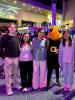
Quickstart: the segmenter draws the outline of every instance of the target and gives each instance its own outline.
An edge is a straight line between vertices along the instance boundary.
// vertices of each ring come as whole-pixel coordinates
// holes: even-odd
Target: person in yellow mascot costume
[[[59,29],[58,26],[53,26],[51,31],[49,32],[48,37],[49,35],[48,43],[47,56],[47,66],[48,70],[47,79],[47,89],[48,89],[50,81],[51,81],[51,77],[53,69],[55,69],[56,75],[56,81],[57,85],[61,86],[60,85],[59,80],[59,69],[58,56],[58,51],[60,43],[60,40],[62,36],[60,32],[59,33]]]

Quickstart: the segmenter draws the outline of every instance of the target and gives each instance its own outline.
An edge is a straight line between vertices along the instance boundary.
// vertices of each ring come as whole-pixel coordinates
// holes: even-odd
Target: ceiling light
[[[18,1],[14,1],[15,5],[17,2]]]
[[[34,6],[31,7],[34,8]]]
[[[24,4],[23,2],[23,6],[26,6],[25,2]]]
[[[40,8],[37,10],[42,10]]]

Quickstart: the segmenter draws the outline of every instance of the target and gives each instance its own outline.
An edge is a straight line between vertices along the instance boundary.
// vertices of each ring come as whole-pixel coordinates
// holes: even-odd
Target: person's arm
[[[33,48],[35,39],[33,39],[30,43],[31,47],[31,51],[33,54],[33,50],[34,46]]]
[[[4,37],[2,35],[0,38],[0,56],[1,58],[5,58],[4,45],[3,41],[4,43]]]
[[[30,41],[31,52],[33,52],[33,48],[32,41]]]
[[[72,41],[72,46],[73,54],[73,58],[72,62],[75,66],[75,41],[73,39]]]
[[[45,43],[46,46],[45,46],[47,50],[49,45],[49,40],[46,40]]]
[[[62,67],[62,66],[63,62],[62,64],[63,52],[63,46],[61,42],[60,44],[58,54],[58,59],[60,67]]]

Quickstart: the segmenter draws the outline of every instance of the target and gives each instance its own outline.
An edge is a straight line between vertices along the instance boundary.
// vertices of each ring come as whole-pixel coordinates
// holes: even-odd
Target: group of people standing
[[[8,95],[12,95],[13,93],[12,87],[13,88],[22,89],[23,91],[27,91],[32,89],[41,89],[45,88],[48,89],[50,80],[51,78],[52,71],[49,67],[51,63],[48,62],[50,62],[48,58],[47,60],[47,56],[49,55],[49,49],[50,43],[48,41],[50,40],[45,38],[45,31],[43,29],[39,29],[38,32],[38,36],[31,41],[30,42],[30,37],[28,33],[24,33],[22,39],[20,39],[17,37],[16,28],[16,24],[14,23],[10,23],[8,27],[8,34],[3,35],[0,40],[0,58],[1,56],[4,60],[4,66],[3,66],[5,74],[5,80],[6,90]],[[58,56],[59,62],[59,64],[56,69],[56,81],[58,85],[60,85],[59,80],[59,65],[63,67],[64,79],[64,90],[71,90],[71,88],[73,81],[73,74],[74,56],[74,42],[72,42],[72,40],[68,32],[65,32],[61,41],[59,48]],[[20,67],[21,85],[19,85],[18,78],[18,70]],[[13,78],[13,83],[11,77],[11,75]],[[12,73],[13,71],[13,75]]]

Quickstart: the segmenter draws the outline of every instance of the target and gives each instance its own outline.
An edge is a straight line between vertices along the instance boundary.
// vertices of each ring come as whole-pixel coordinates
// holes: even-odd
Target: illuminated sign
[[[11,19],[15,19],[15,14],[17,14],[20,9],[20,8],[9,5],[0,3],[0,17],[3,18]]]
[[[11,12],[0,12],[0,18],[6,18],[11,19],[15,19],[14,13],[13,15]]]

